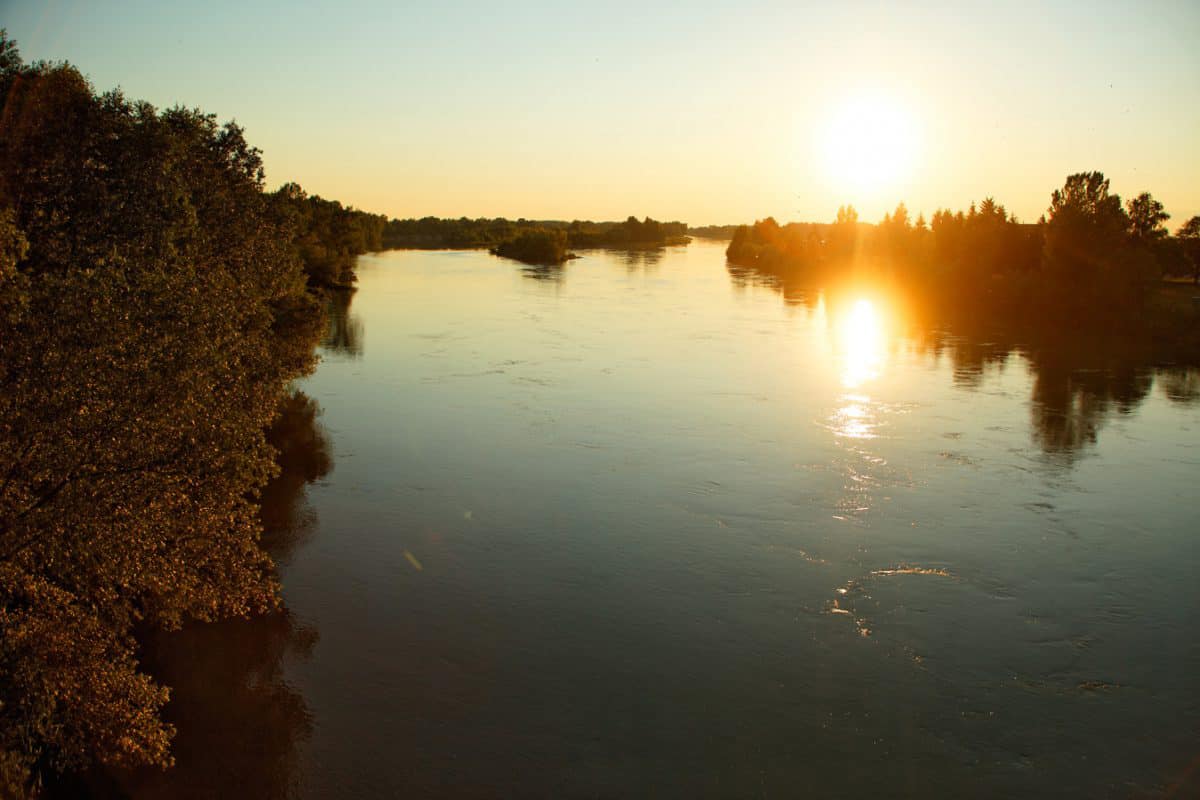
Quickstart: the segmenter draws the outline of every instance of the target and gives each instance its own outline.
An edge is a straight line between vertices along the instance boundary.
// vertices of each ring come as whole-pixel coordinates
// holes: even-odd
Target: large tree
[[[1110,182],[1100,171],[1069,175],[1062,188],[1053,192],[1044,233],[1043,266],[1051,289],[1057,290],[1062,303],[1079,308],[1111,303],[1137,294],[1139,271],[1129,262],[1127,249],[1129,222],[1118,195],[1110,193]]]

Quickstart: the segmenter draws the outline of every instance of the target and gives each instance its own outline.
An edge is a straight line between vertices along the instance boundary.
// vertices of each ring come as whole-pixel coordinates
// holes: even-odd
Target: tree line
[[[903,203],[874,226],[862,223],[852,206],[841,207],[833,223],[779,225],[772,217],[737,229],[726,252],[730,262],[768,272],[801,272],[824,277],[862,269],[885,275],[925,298],[949,300],[978,309],[1013,312],[1054,306],[1074,319],[1112,320],[1142,313],[1152,292],[1164,277],[1188,276],[1200,284],[1200,217],[1193,217],[1170,236],[1165,225],[1170,216],[1150,193],[1143,193],[1123,204],[1101,172],[1068,175],[1063,186],[1052,193],[1047,213],[1034,224],[1022,223],[991,197],[965,211],[937,210],[928,221],[921,214],[914,220]]]
[[[731,240],[738,228],[743,226],[735,225],[706,225],[708,226],[689,227],[688,231],[689,235],[708,239],[725,240]]]
[[[511,244],[528,231],[561,231],[565,236],[565,247],[584,248],[661,246],[671,244],[687,244],[687,224],[677,221],[663,222],[647,217],[641,220],[631,215],[623,222],[561,221],[553,220],[533,221],[522,218],[514,221],[502,218],[458,219],[443,219],[432,217],[387,221],[382,239],[385,248],[466,248],[512,249]],[[538,234],[537,238],[547,242],[551,238],[548,234]]]

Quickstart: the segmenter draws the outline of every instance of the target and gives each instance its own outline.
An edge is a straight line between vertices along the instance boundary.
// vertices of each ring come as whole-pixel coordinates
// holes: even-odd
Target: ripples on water
[[[883,295],[797,291],[725,266],[720,246],[697,241],[691,247],[628,254],[593,252],[556,270],[529,270],[483,253],[395,252],[361,259],[359,292],[336,299],[322,365],[297,402],[292,462],[267,511],[290,610],[282,619],[190,631],[151,655],[176,692],[180,767],[132,786],[139,796],[777,796],[1155,796],[1196,789],[1187,767],[1200,748],[1200,659],[1196,482],[1200,472],[1200,380],[1192,369],[1160,369],[915,325]]]

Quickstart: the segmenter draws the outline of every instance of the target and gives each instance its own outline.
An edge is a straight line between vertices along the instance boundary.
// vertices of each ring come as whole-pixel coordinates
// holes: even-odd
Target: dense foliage
[[[261,547],[255,497],[276,467],[265,435],[289,381],[309,368],[322,321],[297,253],[340,223],[320,202],[292,191],[266,195],[259,156],[236,126],[183,107],[162,111],[112,92],[101,95],[70,65],[22,64],[14,46],[0,35],[0,384],[0,783],[8,794],[23,794],[47,771],[102,765],[168,764],[172,731],[159,717],[168,692],[138,669],[134,626],[172,628],[189,619],[209,620],[267,610],[278,605],[273,563]],[[296,206],[312,211],[297,236]],[[352,249],[360,244],[347,238],[334,246]]]
[[[363,212],[317,196],[307,196],[303,189],[295,183],[288,183],[272,194],[271,199],[277,210],[296,231],[294,247],[301,260],[310,285],[325,288],[347,288],[354,283],[353,261],[357,255],[384,249],[383,237],[387,220],[385,216]]]

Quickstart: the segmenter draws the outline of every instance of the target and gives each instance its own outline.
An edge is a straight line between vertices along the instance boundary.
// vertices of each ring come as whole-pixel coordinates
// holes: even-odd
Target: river
[[[911,324],[884,294],[796,294],[726,266],[721,244],[698,240],[690,246],[635,253],[589,251],[560,269],[533,269],[480,252],[396,251],[360,258],[358,292],[338,302],[317,372],[302,382],[293,479],[269,495],[269,542],[280,561],[287,613],[258,621],[196,627],[150,644],[147,659],[176,693],[167,714],[180,727],[175,770],[131,776],[125,788],[135,797],[738,797],[771,796],[1161,797],[1194,783],[1200,728],[1200,374],[1128,363],[1109,370]]]

